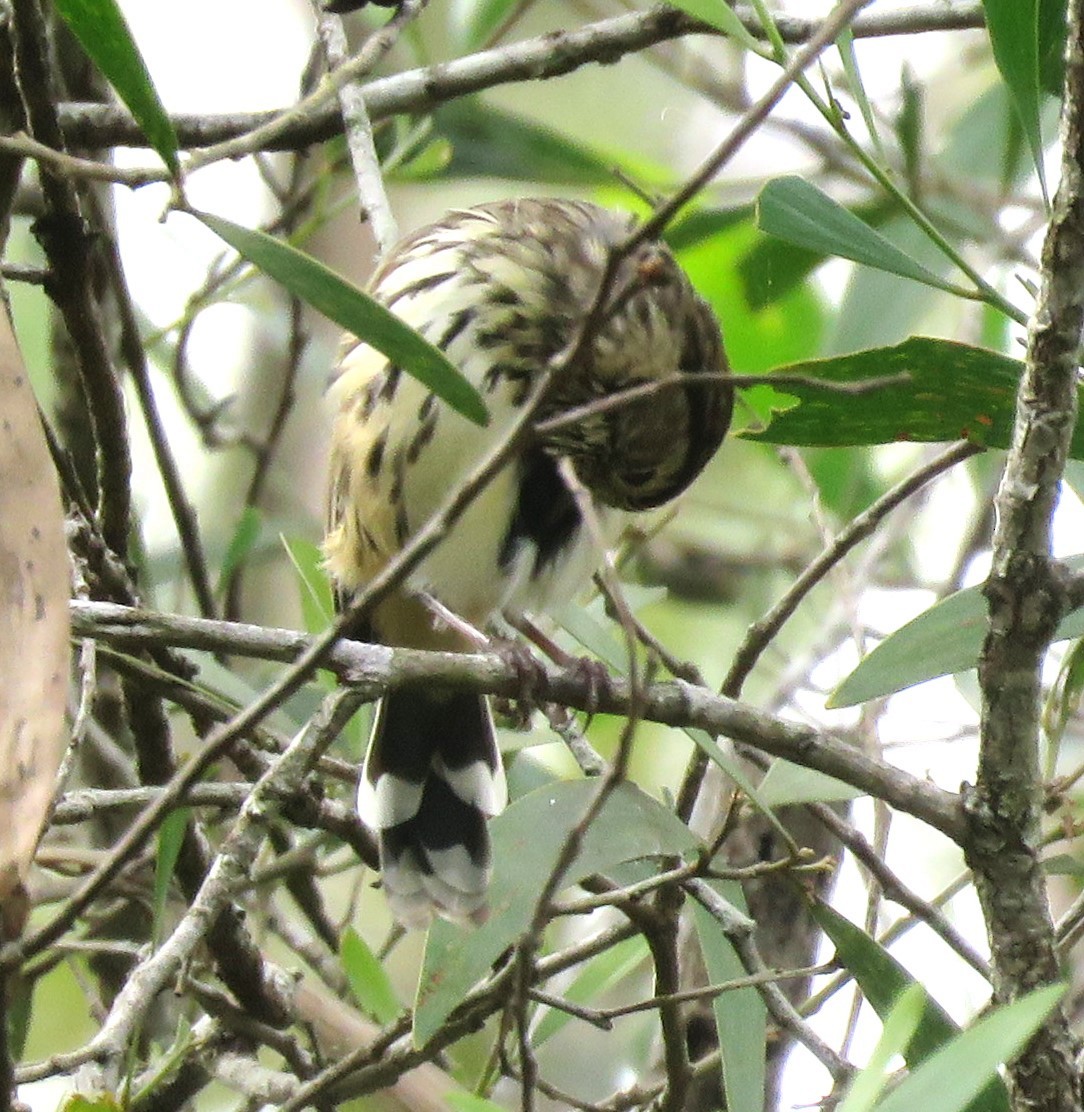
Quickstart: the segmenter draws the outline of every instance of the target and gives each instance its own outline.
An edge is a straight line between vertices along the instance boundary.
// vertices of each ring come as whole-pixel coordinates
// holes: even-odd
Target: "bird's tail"
[[[383,884],[393,915],[407,927],[425,928],[435,913],[456,921],[477,922],[485,915],[491,853],[485,818],[501,811],[506,800],[506,786],[491,713],[486,698],[466,692],[433,693],[429,691],[404,689],[388,694],[379,705],[359,784],[358,809],[361,818],[378,832]]]

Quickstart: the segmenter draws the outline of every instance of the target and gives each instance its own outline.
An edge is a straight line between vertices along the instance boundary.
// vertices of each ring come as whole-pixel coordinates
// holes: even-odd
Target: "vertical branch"
[[[1077,412],[1078,369],[1084,306],[1084,0],[1072,0],[1062,126],[1063,150],[1061,178],[1042,255],[1042,284],[1029,336],[1026,368],[1018,397],[1014,436],[996,500],[998,523],[994,539],[993,568],[984,589],[991,621],[978,668],[983,699],[977,784],[965,797],[969,828],[967,853],[990,936],[995,992],[1007,1001],[1060,976],[1043,874],[1038,856],[1041,789],[1038,753],[1042,661],[1060,619],[1067,609],[1067,576],[1051,555],[1051,520]],[[1063,1015],[1052,1017],[1009,1071],[1017,1107],[1068,1111],[1079,1107],[1072,1045]]]
[[[339,99],[347,144],[364,214],[371,222],[381,257],[385,255],[398,240],[398,231],[385,188],[373,139],[372,128],[358,73],[338,90]],[[341,17],[324,11],[318,18],[318,32],[331,72],[342,68],[348,59],[347,43]],[[374,36],[359,55],[360,61],[368,52],[372,57],[369,69],[396,39],[401,28],[421,10],[422,2],[402,5],[381,36]]]
[[[80,377],[86,394],[95,444],[98,490],[97,511],[104,537],[111,550],[123,556],[127,551],[131,502],[129,479],[131,467],[122,394],[113,368],[93,289],[92,233],[85,221],[75,186],[60,173],[42,164],[39,169],[49,213],[34,226],[52,268],[47,290],[61,311],[78,361]],[[60,128],[45,27],[38,0],[14,0],[13,9],[16,72],[32,135],[57,151],[66,150]]]

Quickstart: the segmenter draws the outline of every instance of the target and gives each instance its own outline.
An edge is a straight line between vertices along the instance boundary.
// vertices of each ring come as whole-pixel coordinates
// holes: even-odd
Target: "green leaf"
[[[246,506],[243,511],[227,547],[219,572],[216,593],[221,596],[231,578],[243,564],[256,546],[262,530],[262,514],[257,506]]]
[[[556,616],[559,625],[576,640],[611,668],[622,674],[627,672],[627,648],[615,630],[614,622],[602,619],[602,604],[600,600],[588,607],[572,605],[565,608]],[[752,783],[739,757],[720,745],[708,731],[686,726],[683,731],[749,798],[753,804],[771,824],[777,827],[785,842],[788,835],[770,808],[761,801],[758,787]]]
[[[810,904],[813,917],[835,947],[837,961],[853,974],[863,994],[878,1016],[885,1019],[902,993],[916,985],[914,978],[881,946],[865,932],[824,902],[815,899]],[[959,1027],[936,1001],[927,994],[922,1019],[910,1045],[907,1061],[912,1064],[922,1060],[958,1034]]]
[[[1044,857],[1041,863],[1043,871],[1048,875],[1057,876],[1068,876],[1079,880],[1084,879],[1084,862],[1070,854],[1055,854],[1049,857]]]
[[[1008,448],[1011,438],[1016,394],[1024,364],[1005,355],[952,341],[923,337],[912,337],[897,345],[779,367],[774,388],[798,399],[802,403],[776,415],[766,430],[742,432],[745,438],[779,444],[832,447],[911,442],[947,442],[964,439],[985,447]],[[787,381],[787,374],[808,376],[846,385],[905,373],[909,378],[861,393],[850,394]],[[1078,425],[1069,452],[1075,458],[1084,458],[1084,425]]]
[[[828,775],[796,765],[779,757],[773,760],[757,789],[757,797],[761,804],[773,808],[799,803],[830,802],[848,801],[863,796],[863,792]]]
[[[490,42],[491,37],[519,4],[519,0],[455,0],[450,6],[450,18],[456,37],[456,44],[463,53],[477,50]]]
[[[893,694],[934,678],[975,668],[987,629],[988,611],[978,586],[956,592],[907,623],[876,646],[830,695],[826,705],[832,708],[845,707]],[[1084,610],[1079,610],[1064,618],[1056,632],[1054,641],[1084,637]],[[1076,573],[1084,569],[1084,557],[1078,556],[1064,561]]]
[[[1038,79],[1041,90],[1058,97],[1062,97],[1064,84],[1066,43],[1068,30],[1067,11],[1067,0],[1039,0],[1038,15]]]
[[[727,1108],[733,1112],[758,1112],[764,1107],[765,1059],[767,1011],[757,989],[752,986],[716,994],[712,1002],[719,1040]],[[718,984],[744,977],[747,973],[718,921],[695,899],[689,904],[710,983]],[[733,882],[712,882],[710,886],[721,896],[742,911],[747,912],[740,884]]]
[[[751,246],[740,255],[737,265],[746,302],[751,309],[758,310],[777,303],[796,288],[834,253],[806,249],[757,232],[750,240]],[[723,209],[695,209],[664,232],[664,239],[674,251],[681,252],[697,247],[711,238],[749,223],[755,214],[755,206],[750,204]],[[881,198],[854,207],[854,214],[875,228],[900,211],[899,205],[892,199]]]
[[[438,919],[429,930],[413,1020],[415,1045],[424,1046],[470,989],[487,973],[499,956],[525,932],[532,918],[539,895],[550,875],[568,832],[579,823],[598,788],[598,781],[568,781],[551,784],[520,799],[490,823],[494,865],[487,921],[469,930]],[[563,878],[566,886],[630,860],[694,852],[700,842],[671,812],[628,782],[618,786],[587,831],[580,851]]]
[[[758,41],[744,25],[726,0],[668,0],[670,6],[677,8],[713,27],[753,52],[765,56],[769,56],[769,51],[765,44]]]
[[[944,280],[898,248],[858,217],[804,179],[795,175],[770,180],[762,189],[757,200],[757,225],[763,232],[812,251],[844,258],[913,280],[947,292],[956,292],[956,287]]]
[[[734,207],[721,209],[703,208],[690,210],[662,232],[664,240],[673,251],[679,252],[696,247],[718,235],[750,222],[755,211],[751,203]]]
[[[873,109],[867,95],[854,47],[854,36],[851,28],[845,28],[836,41],[837,48],[850,91],[858,106],[878,160],[882,163],[887,161]]]
[[[996,64],[1008,89],[1031,151],[1044,196],[1047,192],[1044,169],[1040,113],[1039,35],[1039,0],[983,0],[985,19]]]
[[[895,118],[895,131],[903,156],[906,178],[909,183],[917,183],[920,179],[923,149],[924,88],[915,78],[909,65],[904,62],[901,75],[900,106]]]
[[[174,176],[179,173],[177,137],[172,124],[159,98],[144,61],[123,15],[115,0],[54,0],[57,12],[129,109],[141,129]]]
[[[836,959],[853,974],[865,998],[883,1021],[887,1020],[896,1002],[904,992],[914,987],[921,991],[925,999],[922,1015],[904,1053],[905,1060],[912,1070],[952,1041],[960,1029],[944,1010],[885,949],[867,934],[825,903],[815,899],[811,905],[812,915],[836,948]],[[983,1090],[973,1104],[966,1105],[970,1112],[1009,1112],[1008,1094],[1001,1080],[996,1078],[987,1087],[977,1086],[972,1096]]]
[[[282,535],[281,542],[286,551],[287,557],[297,573],[300,604],[305,628],[308,633],[322,632],[330,623],[335,612],[335,604],[330,580],[323,566],[323,555],[320,547],[305,537],[288,538]]]
[[[621,150],[610,151],[582,142],[524,116],[499,109],[478,98],[466,98],[449,103],[434,114],[434,127],[451,146],[451,153],[442,173],[448,177],[495,177],[510,180],[569,186],[612,186],[615,181],[615,165],[636,180],[659,184],[669,182],[669,175],[660,167],[632,159]]]
[[[897,1055],[902,1057],[914,1034],[922,1017],[926,997],[921,985],[913,984],[903,992],[885,1019],[881,1036],[866,1066],[854,1079],[838,1112],[873,1112],[876,1101],[888,1081],[888,1072],[892,1059]]]
[[[258,230],[249,229],[212,214],[192,210],[192,214],[247,260],[333,321],[386,356],[393,363],[415,378],[462,415],[476,424],[486,425],[488,417],[481,396],[439,349],[430,344],[385,307],[315,259],[286,243]]]
[[[878,1105],[878,1112],[959,1112],[988,1107],[975,1099],[980,1093],[993,1091],[995,1085],[1005,1089],[997,1073],[999,1067],[1014,1057],[1042,1024],[1064,994],[1065,985],[1053,985],[1038,989],[1024,997],[997,1009],[960,1034],[916,1069]],[[1006,1094],[1004,1109],[1009,1107]]]
[[[1076,641],[1065,655],[1043,707],[1043,732],[1047,738],[1046,777],[1054,778],[1068,721],[1081,710],[1081,700],[1084,696],[1084,641]]]
[[[17,971],[7,976],[5,1008],[8,1031],[8,1045],[12,1060],[17,1061],[23,1057],[32,1020],[35,989],[39,983],[39,978],[20,975]]]
[[[403,1010],[385,970],[370,948],[351,926],[347,926],[340,940],[340,959],[356,1001],[364,1012],[381,1024],[387,1024],[393,1021]]]
[[[152,913],[152,945],[156,948],[162,937],[164,918],[170,883],[173,876],[190,816],[190,808],[182,807],[170,812],[159,828],[157,839],[157,850],[155,866]]]
[[[646,944],[642,936],[633,936],[610,947],[585,964],[584,968],[561,992],[562,998],[575,1004],[589,1005],[614,986],[622,982],[643,965],[647,956]],[[536,1049],[563,1028],[573,1017],[567,1012],[554,1008],[544,1008],[531,1032],[531,1045]]]

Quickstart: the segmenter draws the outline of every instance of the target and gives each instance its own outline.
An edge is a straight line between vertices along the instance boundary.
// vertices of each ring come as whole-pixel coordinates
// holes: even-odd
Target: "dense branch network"
[[[689,1000],[711,1000],[726,991],[756,987],[776,1029],[806,1046],[838,1088],[848,1084],[853,1067],[807,1023],[781,985],[811,972],[770,968],[754,936],[755,922],[719,897],[714,881],[759,879],[781,873],[802,883],[828,870],[790,845],[783,858],[726,868],[714,852],[729,829],[729,817],[699,857],[669,860],[657,876],[621,884],[599,875],[581,883],[587,894],[561,902],[561,873],[554,871],[514,959],[494,966],[423,1048],[414,1044],[408,1014],[372,1024],[350,1004],[337,949],[341,923],[328,909],[324,881],[376,859],[371,835],[335,792],[351,790],[352,763],[325,753],[357,706],[399,686],[437,682],[515,699],[522,694],[523,672],[500,653],[442,654],[388,649],[342,639],[356,617],[406,577],[518,447],[531,419],[525,416],[382,577],[321,637],[219,619],[198,531],[160,429],[159,464],[175,478],[169,495],[205,617],[197,619],[146,609],[127,565],[127,502],[108,508],[120,463],[102,460],[103,513],[85,498],[73,518],[72,550],[96,600],[72,602],[72,635],[88,646],[77,734],[108,753],[111,740],[92,709],[108,699],[105,671],[123,679],[122,714],[134,737],[141,782],[58,792],[53,828],[131,818],[104,849],[82,856],[71,844],[47,848],[64,868],[32,933],[0,950],[0,973],[40,975],[61,952],[120,959],[128,970],[94,1038],[76,1051],[22,1066],[14,1074],[22,1083],[82,1069],[100,1088],[119,1089],[129,1049],[144,1034],[164,1042],[171,1033],[144,1029],[152,1002],[172,983],[199,1005],[200,1018],[180,1043],[176,1076],[163,1088],[151,1067],[133,1080],[133,1093],[174,1108],[215,1078],[252,1099],[288,1110],[325,1105],[392,1085],[405,1102],[422,1098],[410,1086],[446,1093],[453,1082],[435,1063],[441,1051],[496,1016],[503,1026],[499,1060],[531,1109],[536,1091],[576,1108],[685,1108],[697,1081],[719,1071],[719,1052],[691,1060],[683,1015]],[[596,810],[619,779],[641,722],[699,731],[706,739],[677,809],[683,820],[702,793],[701,773],[714,761],[739,774],[712,739],[726,738],[762,766],[770,755],[821,773],[919,820],[974,854],[975,809],[965,815],[961,797],[896,767],[848,732],[823,730],[736,700],[743,680],[798,605],[912,495],[974,452],[962,445],[925,464],[838,535],[750,636],[719,695],[629,619],[625,631],[654,666],[662,659],[680,679],[659,682],[566,661],[538,663],[531,682],[533,702],[626,719],[619,757],[608,763],[586,746],[583,768],[599,785]],[[414,0],[354,58],[347,58],[336,17],[321,23],[332,78],[283,112],[179,116],[173,121],[190,170],[229,158],[310,147],[345,132],[365,208],[378,217],[384,246],[395,236],[372,141],[372,125],[509,83],[554,78],[711,30],[668,7],[626,14],[373,80],[366,76],[424,5]],[[116,106],[48,98],[45,82],[27,93],[33,135],[0,137],[0,150],[39,162],[53,215],[77,215],[93,181],[139,185],[168,177],[158,169],[121,170],[89,152],[146,143],[130,117]],[[548,1081],[531,1045],[533,1010],[540,1002],[601,1029],[638,1007],[656,1012],[663,1036],[663,1079],[590,1104],[560,1092]],[[715,175],[847,22],[857,39],[981,27],[980,3],[932,4],[855,16],[863,0],[851,0],[825,22],[779,17],[781,41],[798,46],[769,93],[744,109],[732,133],[638,233],[655,233]],[[147,889],[155,836],[180,808],[186,824],[177,873],[186,900],[153,953],[110,936],[111,898]],[[635,935],[643,939],[657,983],[650,999],[609,1013],[561,999],[553,981]],[[110,318],[92,277],[58,252],[38,280],[72,282],[61,304],[72,330],[91,328],[83,372],[97,424],[117,420],[116,375],[102,347]],[[934,901],[919,896],[884,863],[883,853],[831,807],[813,813],[869,870],[884,893],[929,927],[984,977],[991,969]],[[731,944],[746,974],[733,982],[685,989],[681,912],[689,902],[704,910]],[[287,666],[242,707],[200,684],[193,652]],[[312,695],[318,667],[334,672],[341,688],[292,740],[280,735],[273,717]],[[305,340],[294,313],[289,376],[247,501],[254,506],[288,411]],[[239,272],[228,265],[209,279],[180,331],[173,378],[184,393],[186,336],[197,315]],[[282,195],[278,231],[296,229],[313,209],[313,195],[299,169]],[[36,3],[18,0],[14,36],[29,65],[45,27]],[[613,918],[546,953],[541,942],[550,923],[601,912]],[[259,926],[323,984],[297,984],[256,940]],[[147,384],[131,297],[120,297],[129,368]],[[194,734],[193,753],[179,762],[169,706],[183,710]],[[590,809],[568,835],[561,861],[566,866],[595,815]],[[277,884],[300,913],[287,915],[263,895]],[[70,497],[79,504],[79,481],[58,449]],[[745,29],[764,38],[759,15],[738,8]],[[227,759],[239,775],[226,784],[211,774]],[[572,359],[592,324],[591,310],[564,360]],[[206,942],[218,980],[210,984],[200,954]],[[195,422],[213,444],[216,413]],[[996,959],[993,974],[1006,986],[1012,978]],[[281,1067],[267,1067],[265,1047],[278,1054]],[[109,281],[124,285],[118,263]]]

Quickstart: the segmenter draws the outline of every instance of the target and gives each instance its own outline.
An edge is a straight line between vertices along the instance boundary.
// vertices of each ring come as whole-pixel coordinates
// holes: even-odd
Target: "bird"
[[[655,237],[624,250],[636,218],[584,201],[527,197],[457,209],[410,234],[386,254],[369,285],[371,295],[442,351],[483,397],[490,420],[483,428],[462,416],[374,348],[347,336],[329,387],[332,417],[324,562],[343,606],[388,565],[518,418],[545,374],[552,376],[537,400],[535,423],[547,430],[529,438],[479,493],[440,541],[395,590],[362,618],[351,636],[389,646],[459,652],[477,651],[471,629],[482,630],[497,614],[539,614],[581,591],[600,564],[599,531],[612,540],[632,514],[661,506],[683,492],[713,456],[729,428],[733,396],[719,322],[668,249]],[[492,714],[485,696],[431,685],[392,690],[378,704],[359,782],[357,812],[378,835],[382,884],[393,916],[406,927],[425,928],[436,915],[464,924],[484,922],[492,863],[486,820],[503,809],[507,792]],[[620,392],[665,381],[671,385],[619,402]],[[573,469],[575,484],[562,477],[562,459]]]

